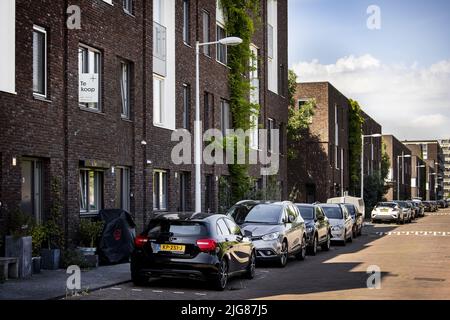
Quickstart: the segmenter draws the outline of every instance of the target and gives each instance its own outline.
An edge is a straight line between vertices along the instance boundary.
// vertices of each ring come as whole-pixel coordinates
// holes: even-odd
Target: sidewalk
[[[10,280],[0,283],[0,300],[46,300],[66,297],[66,283],[67,279],[70,275],[66,274],[66,270],[55,270],[57,271],[42,270],[41,274],[34,274],[30,279],[14,280]],[[103,266],[96,269],[81,272],[81,283],[82,291],[90,291],[127,282],[131,280],[129,263],[111,266]]]

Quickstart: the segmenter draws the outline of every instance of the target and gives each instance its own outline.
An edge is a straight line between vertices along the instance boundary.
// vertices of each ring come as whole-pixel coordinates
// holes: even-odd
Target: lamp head
[[[228,46],[235,46],[239,45],[244,41],[241,38],[237,37],[229,37],[221,39],[219,41],[220,44]]]

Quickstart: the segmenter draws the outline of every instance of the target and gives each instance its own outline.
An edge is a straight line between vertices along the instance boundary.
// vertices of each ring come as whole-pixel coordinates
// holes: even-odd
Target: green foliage
[[[312,118],[314,115],[317,103],[315,99],[311,99],[302,106],[302,108],[292,107],[289,108],[289,118],[287,128],[287,136],[290,146],[288,151],[288,155],[289,159],[293,159],[297,158],[299,150],[296,146],[307,133],[308,129],[312,122]]]
[[[358,192],[360,184],[361,159],[362,147],[362,126],[364,122],[361,112],[361,108],[358,102],[350,99],[349,118],[349,158],[350,188],[354,195],[361,193]]]
[[[48,216],[44,225],[48,249],[57,248],[64,248],[64,232],[62,228],[62,211],[63,207],[62,202],[62,186],[59,177],[53,177],[51,183],[51,190],[52,200],[49,217]]]
[[[46,228],[42,225],[35,224],[32,228],[31,232],[32,240],[32,253],[33,257],[36,257],[40,256],[41,252],[42,245],[47,238],[46,229]]]
[[[249,100],[251,85],[251,80],[248,75],[252,69],[250,62],[253,57],[250,46],[253,35],[260,16],[259,0],[220,0],[219,4],[222,6],[225,15],[226,23],[225,28],[228,35],[238,37],[243,40],[242,44],[237,46],[228,47],[228,61],[229,73],[228,78],[230,94],[230,107],[232,115],[233,127],[236,129],[242,129],[246,132],[250,127],[250,116],[255,113],[259,112],[259,105],[252,104]],[[243,198],[251,183],[251,179],[248,172],[249,166],[247,165],[234,164],[229,166],[230,180],[228,183],[231,190],[231,202],[237,201]],[[245,151],[248,156],[248,140],[245,147]]]
[[[78,250],[72,249],[67,249],[62,252],[61,259],[61,264],[64,269],[68,268],[69,266],[76,265],[83,269],[85,269],[89,267],[89,266],[85,258],[82,253]]]
[[[281,201],[282,199],[282,191],[278,182],[276,176],[268,176],[267,179],[266,186],[260,189],[258,189],[254,188],[253,190],[249,191],[246,197],[246,198],[250,199],[259,200],[268,200]]]
[[[31,235],[31,231],[33,224],[33,217],[28,214],[24,213],[23,211],[17,208],[10,214],[8,221],[8,230],[10,235],[17,238],[29,236]]]
[[[226,213],[229,208],[233,205],[231,197],[231,186],[229,177],[223,176],[222,175],[219,179],[218,206],[219,213],[223,214]]]
[[[294,70],[289,69],[288,72],[288,91],[289,105],[291,108],[295,108],[296,106],[295,96],[297,88],[297,75]]]
[[[88,219],[81,219],[79,229],[80,241],[83,246],[95,247],[95,243],[96,243],[101,234],[103,229],[104,223],[103,221],[95,221],[95,222]]]

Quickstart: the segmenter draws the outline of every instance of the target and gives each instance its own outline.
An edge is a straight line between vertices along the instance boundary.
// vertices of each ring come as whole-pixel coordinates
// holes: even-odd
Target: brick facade
[[[69,1],[44,1],[17,0],[16,46],[17,58],[16,77],[17,95],[0,92],[0,199],[2,203],[0,214],[1,226],[5,226],[8,212],[19,206],[22,200],[22,160],[29,158],[41,162],[43,169],[43,216],[47,213],[51,204],[50,181],[57,176],[63,185],[64,221],[69,243],[75,235],[80,218],[80,168],[86,166],[102,172],[103,209],[116,207],[116,168],[130,168],[130,209],[140,230],[153,213],[153,172],[159,168],[168,172],[168,211],[180,210],[180,174],[186,173],[188,183],[187,208],[193,210],[194,169],[192,165],[175,166],[171,160],[171,151],[176,142],[171,142],[172,131],[153,126],[153,109],[152,56],[153,44],[152,1],[134,1],[134,16],[124,12],[121,1],[113,0],[113,7],[102,0],[82,0],[78,2],[82,16],[82,30],[70,30],[66,28],[66,11]],[[202,39],[202,9],[210,13],[211,40],[216,40],[215,24],[216,2],[208,0],[190,1],[190,45],[183,43],[182,0],[176,0],[176,127],[182,127],[183,101],[183,84],[191,85],[191,104],[190,131],[194,130],[195,84],[195,39]],[[254,44],[259,48],[260,64],[259,68],[261,109],[260,124],[265,126],[269,117],[276,120],[277,125],[287,123],[287,86],[281,85],[279,95],[267,90],[267,26],[266,1],[262,1],[263,22],[254,37]],[[207,114],[214,127],[220,128],[220,99],[228,99],[227,67],[215,61],[215,46],[211,46],[211,58],[201,55],[201,115]],[[80,108],[78,101],[78,48],[81,43],[101,52],[101,112],[93,112]],[[46,28],[48,35],[48,99],[38,99],[33,96],[32,86],[32,39],[33,23]],[[287,84],[287,1],[278,1],[279,39],[278,43],[279,79]],[[131,104],[131,117],[128,121],[121,118],[121,98],[119,68],[122,60],[128,61],[132,67]],[[229,174],[226,165],[203,166],[203,184],[205,188],[205,176],[210,175],[211,188],[209,195],[215,211],[218,207],[218,177]],[[280,159],[280,169],[277,179],[283,188],[282,196],[287,197],[287,159],[283,154]],[[204,112],[203,92],[209,92],[213,98],[212,109]],[[250,169],[255,178],[259,176],[259,165]],[[281,138],[286,142],[284,131]]]

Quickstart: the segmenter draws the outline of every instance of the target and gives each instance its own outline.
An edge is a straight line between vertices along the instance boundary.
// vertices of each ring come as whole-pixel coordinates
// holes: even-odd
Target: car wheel
[[[300,252],[296,254],[296,259],[302,261],[306,259],[307,247],[307,241],[305,235],[302,240],[302,243]]]
[[[348,237],[348,241],[349,243],[353,242],[353,230],[350,234],[349,239]]]
[[[317,235],[315,235],[314,238],[312,246],[308,247],[308,254],[312,256],[315,256],[317,254],[318,240]]]
[[[360,236],[362,236],[362,231],[363,227],[361,224],[361,227],[360,227],[357,235]]]
[[[131,276],[133,284],[136,286],[143,286],[147,284],[148,283],[148,279],[134,272],[132,272]]]
[[[323,251],[329,251],[331,246],[331,235],[329,234],[327,235],[327,239],[326,241],[321,247]]]
[[[346,246],[347,240],[347,234],[345,230],[344,236],[344,240],[342,241],[342,245],[345,246]]]
[[[256,267],[256,255],[254,251],[253,251],[250,257],[249,265],[247,266],[246,277],[248,279],[252,279],[255,277]]]
[[[223,259],[220,264],[219,267],[217,278],[215,280],[215,286],[218,291],[222,291],[225,290],[226,287],[228,282],[228,263],[226,259]]]
[[[281,268],[283,268],[287,265],[288,259],[288,244],[286,240],[284,240],[282,244],[281,252],[280,254],[279,261],[278,263]]]

